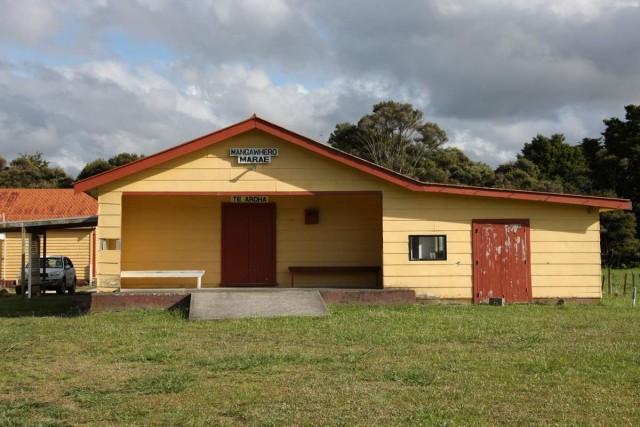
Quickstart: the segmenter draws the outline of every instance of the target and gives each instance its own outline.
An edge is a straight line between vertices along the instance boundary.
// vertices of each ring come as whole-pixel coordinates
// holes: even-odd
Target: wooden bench
[[[201,288],[201,279],[205,272],[204,270],[149,270],[147,271],[121,271],[120,276],[122,278],[197,278],[197,289]]]
[[[376,285],[380,288],[380,283],[379,274],[382,269],[378,266],[289,266],[289,270],[291,274],[291,287],[294,287],[294,277],[295,273],[319,273],[323,274],[346,273],[376,273]]]

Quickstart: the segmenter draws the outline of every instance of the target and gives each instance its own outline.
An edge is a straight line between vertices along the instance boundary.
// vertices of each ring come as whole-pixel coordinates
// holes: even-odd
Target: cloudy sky
[[[323,143],[338,122],[355,122],[377,102],[388,99],[412,103],[447,132],[452,145],[463,148],[469,156],[495,166],[509,160],[536,134],[564,133],[570,144],[600,134],[604,118],[624,116],[624,105],[640,103],[640,0],[333,0],[313,1],[291,0],[0,0],[0,154],[10,161],[20,153],[44,152],[46,158],[75,176],[88,161],[124,152],[150,154],[248,118],[253,113]]]

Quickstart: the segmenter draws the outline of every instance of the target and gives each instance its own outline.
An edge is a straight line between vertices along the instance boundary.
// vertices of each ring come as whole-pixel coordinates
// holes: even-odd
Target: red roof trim
[[[631,201],[626,199],[610,198],[539,192],[500,189],[444,184],[433,184],[423,183],[348,154],[295,133],[258,117],[255,115],[247,120],[142,159],[97,175],[75,183],[74,187],[76,192],[86,191],[198,150],[254,129],[258,129],[279,138],[384,180],[416,192],[430,192],[460,195],[512,199],[589,206],[607,209],[631,209]]]
[[[155,166],[198,150],[221,141],[231,138],[254,128],[253,118],[245,121],[182,144],[130,163],[110,170],[75,183],[74,188],[76,192],[86,191]]]
[[[361,196],[382,196],[382,191],[292,191],[276,192],[272,191],[260,192],[250,191],[240,192],[222,191],[200,192],[179,192],[157,191],[151,191],[135,192],[125,191],[122,195],[127,197],[146,196],[172,196],[176,197],[187,196],[275,196]]]

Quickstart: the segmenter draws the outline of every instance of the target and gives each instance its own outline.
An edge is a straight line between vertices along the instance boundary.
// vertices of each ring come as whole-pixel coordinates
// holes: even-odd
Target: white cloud
[[[10,40],[23,44],[30,45],[52,36],[61,29],[61,23],[52,4],[48,1],[44,0],[5,0],[0,3],[0,39],[5,41]]]
[[[465,13],[470,10],[477,13],[484,7],[497,8],[501,8],[518,11],[526,11],[539,13],[544,12],[550,12],[561,17],[574,18],[592,19],[596,18],[605,12],[632,7],[640,7],[640,2],[637,0],[564,0],[560,1],[554,0],[484,0],[481,2],[465,0],[435,0],[436,7],[444,14],[448,15]]]
[[[183,76],[189,83],[184,90],[149,69],[134,67],[112,61],[101,61],[72,67],[8,66],[0,69],[0,85],[12,88],[12,93],[0,101],[0,112],[11,112],[0,114],[0,136],[3,141],[20,141],[12,146],[3,144],[3,155],[10,159],[21,153],[41,151],[52,161],[76,173],[88,162],[98,157],[107,158],[124,151],[147,154],[169,147],[249,117],[253,113],[321,140],[332,126],[326,120],[312,121],[308,117],[322,117],[338,111],[338,94],[345,90],[343,81],[324,87],[302,90],[299,84],[275,85],[265,72],[238,66],[222,66],[202,70],[185,68]],[[32,75],[46,76],[33,82]],[[357,83],[356,87],[368,87],[367,83]]]
[[[197,136],[221,125],[203,102],[183,91],[149,69],[131,67],[113,62],[99,62],[64,68],[34,66],[12,67],[0,67],[0,87],[11,88],[0,101],[0,135],[4,141],[13,143],[3,143],[3,155],[9,159],[20,153],[42,151],[49,158],[77,173],[86,163],[98,157],[109,157],[123,151],[149,154],[188,138]],[[40,76],[36,80],[28,76]],[[61,152],[68,153],[61,158]]]
[[[399,5],[382,0],[304,2],[299,0],[206,0],[195,2],[172,0],[69,0],[64,2],[0,0],[0,154],[10,159],[19,152],[43,151],[46,156],[74,172],[98,156],[107,157],[124,150],[148,154],[245,119],[254,113],[319,141],[325,141],[337,122],[356,122],[377,101],[391,99],[412,103],[448,132],[453,144],[466,149],[470,156],[495,165],[511,158],[536,134],[565,133],[569,142],[599,135],[603,119],[623,114],[623,105],[640,102],[640,52],[636,46],[640,35],[640,0],[571,0],[560,2],[548,0],[412,0]],[[156,58],[152,49],[135,48],[148,45],[166,53]]]

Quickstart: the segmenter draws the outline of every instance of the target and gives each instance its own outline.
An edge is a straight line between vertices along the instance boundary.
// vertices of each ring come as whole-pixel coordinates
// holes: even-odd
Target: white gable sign
[[[238,164],[266,164],[270,163],[273,156],[278,156],[279,152],[278,148],[230,148],[230,156],[238,158]]]

